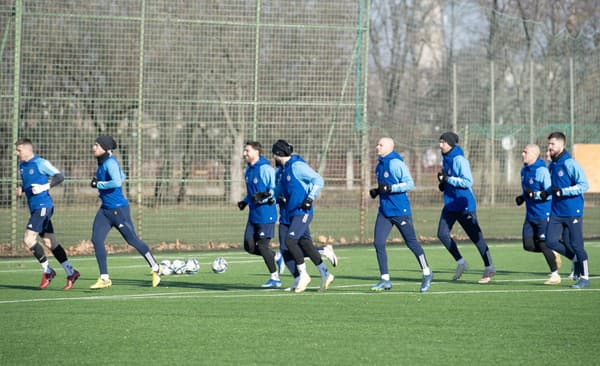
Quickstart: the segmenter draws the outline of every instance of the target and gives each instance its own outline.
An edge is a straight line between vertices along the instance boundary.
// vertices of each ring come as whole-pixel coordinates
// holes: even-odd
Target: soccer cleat
[[[101,277],[97,280],[97,282],[91,286],[90,285],[90,289],[101,289],[108,288],[112,286],[112,282],[110,279],[106,279],[106,280]]]
[[[66,284],[63,288],[63,290],[70,290],[73,286],[76,280],[80,277],[80,273],[76,270],[74,270],[73,274],[69,276],[67,276],[67,280]]]
[[[590,287],[590,283],[589,279],[579,278],[577,282],[571,286],[571,288],[576,289],[581,289]]]
[[[311,281],[311,277],[306,273],[302,274],[302,272],[299,277],[299,280],[297,285],[294,290],[295,293],[299,293],[304,292]]]
[[[43,289],[49,285],[54,277],[56,276],[56,272],[52,269],[49,270],[52,272],[48,273],[45,273],[44,271],[43,276],[41,282],[39,286],[40,289]]]
[[[555,261],[557,266],[557,269],[560,269],[562,265],[562,260],[561,256],[558,252],[554,251],[553,252],[555,257]]]
[[[278,280],[272,279],[270,279],[260,286],[263,288],[280,288],[281,286],[281,280],[277,279]]]
[[[375,285],[370,288],[371,291],[377,291],[377,292],[385,290],[391,290],[392,286],[392,284],[390,280],[384,280],[382,279]]]
[[[280,251],[277,251],[275,254],[275,259],[278,269],[279,274],[283,274],[285,270],[285,264],[283,256]]]
[[[336,256],[334,251],[332,245],[325,245],[322,251],[322,255],[326,257],[333,267],[336,267],[338,263],[338,257]]]
[[[329,273],[327,276],[327,277],[322,278],[321,285],[319,291],[325,291],[329,288],[330,284],[334,281],[335,278],[333,274]]]
[[[556,285],[561,283],[561,278],[559,274],[555,273],[551,273],[549,279],[544,282],[544,284],[549,285]]]
[[[161,280],[160,273],[160,269],[157,271],[152,271],[152,287],[156,287],[160,284]]]
[[[428,275],[424,275],[422,279],[420,290],[420,292],[425,292],[430,288],[433,278],[433,272],[429,272],[431,273]]]
[[[284,289],[284,291],[288,292],[292,292],[295,291],[295,290],[298,285],[300,279],[299,275],[298,277],[295,277],[292,286],[289,287]]]
[[[495,273],[496,272],[494,267],[492,265],[492,267],[488,269],[486,268],[482,277],[478,282],[478,283],[482,284],[486,284],[490,282]]]
[[[457,266],[456,271],[452,279],[452,280],[456,280],[460,279],[462,275],[465,271],[469,269],[469,266],[467,262],[465,261],[462,263],[458,263]]]

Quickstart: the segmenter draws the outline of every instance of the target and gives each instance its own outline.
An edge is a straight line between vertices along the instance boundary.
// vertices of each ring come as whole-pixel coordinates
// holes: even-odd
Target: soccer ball
[[[171,265],[172,265],[170,260],[164,260],[160,262],[160,271],[161,275],[169,275],[173,274],[173,269],[172,271]]]
[[[228,265],[227,261],[223,258],[222,257],[218,257],[212,262],[211,267],[214,273],[223,273],[228,269]]]
[[[198,272],[200,268],[200,266],[197,260],[193,258],[188,258],[185,265],[185,273],[190,274],[194,274]]]
[[[185,262],[182,260],[176,259],[178,260],[174,260],[171,264],[171,268],[174,274],[181,274],[185,273],[186,267],[186,262]]]

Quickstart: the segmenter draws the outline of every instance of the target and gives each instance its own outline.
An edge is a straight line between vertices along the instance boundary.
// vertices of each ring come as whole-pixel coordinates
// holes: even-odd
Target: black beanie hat
[[[273,155],[283,157],[291,156],[293,149],[292,145],[290,145],[287,141],[280,139],[275,142],[272,147],[272,151]]]
[[[117,148],[117,144],[113,137],[109,135],[101,135],[96,139],[96,143],[97,143],[106,151],[113,150]]]
[[[452,132],[445,132],[440,136],[440,140],[444,140],[447,144],[453,147],[459,142],[459,136],[456,134]]]

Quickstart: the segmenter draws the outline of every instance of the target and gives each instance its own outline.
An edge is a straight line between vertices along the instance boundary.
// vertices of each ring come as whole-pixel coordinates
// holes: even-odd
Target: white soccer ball
[[[192,258],[188,258],[185,265],[185,273],[190,274],[194,274],[198,272],[200,268],[199,262],[196,259]]]
[[[228,268],[228,264],[226,260],[222,257],[218,257],[212,262],[211,267],[214,273],[224,273]]]
[[[174,260],[171,264],[171,268],[174,274],[181,274],[185,273],[186,267],[186,262],[185,262],[182,260],[176,259],[178,260]]]
[[[169,275],[173,274],[173,271],[171,267],[172,264],[170,260],[164,260],[160,262],[160,271],[161,275]]]

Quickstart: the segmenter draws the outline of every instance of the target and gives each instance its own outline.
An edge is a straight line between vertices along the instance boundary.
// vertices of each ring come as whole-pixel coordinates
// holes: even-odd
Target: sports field
[[[483,265],[473,245],[463,242],[460,247],[471,268],[460,281],[450,282],[455,267],[451,257],[441,245],[427,245],[425,249],[435,276],[431,290],[423,295],[418,292],[420,277],[415,259],[404,245],[391,245],[389,251],[393,290],[383,293],[371,293],[368,288],[378,280],[376,258],[371,246],[337,247],[340,265],[332,270],[337,278],[328,292],[318,293],[319,278],[313,265],[308,266],[313,278],[311,288],[302,294],[292,294],[279,290],[262,290],[257,287],[267,279],[261,258],[237,251],[158,254],[158,260],[194,257],[201,262],[200,272],[194,275],[164,276],[159,288],[150,288],[151,276],[142,258],[135,255],[109,256],[113,288],[97,291],[88,290],[98,275],[95,257],[73,257],[72,262],[83,275],[70,292],[63,291],[64,272],[51,260],[59,275],[46,290],[37,290],[40,277],[39,265],[31,258],[0,259],[0,323],[2,327],[0,365],[198,364],[225,365],[452,365],[487,364],[510,365],[595,364],[600,356],[599,310],[600,296],[596,266],[600,261],[600,241],[585,243],[590,259],[592,286],[585,290],[572,290],[567,275],[571,264],[565,261],[560,271],[564,282],[557,286],[543,286],[548,270],[541,254],[525,253],[519,243],[491,243],[490,248],[498,273],[490,285],[478,285]],[[229,260],[229,270],[223,274],[212,274],[209,263],[218,254]],[[284,286],[293,282],[288,273],[282,276]]]

